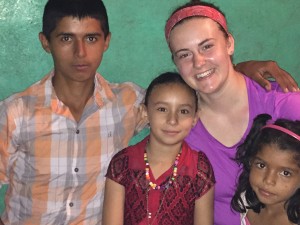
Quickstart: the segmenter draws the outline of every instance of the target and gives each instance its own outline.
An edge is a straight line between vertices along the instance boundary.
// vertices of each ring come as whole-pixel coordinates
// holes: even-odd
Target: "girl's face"
[[[216,22],[208,18],[192,18],[181,23],[174,27],[170,34],[169,43],[173,58],[179,72],[187,83],[194,89],[203,93],[211,93],[216,91],[221,88],[221,84],[226,81],[229,71],[229,67],[232,66],[230,57],[234,51],[234,39],[230,34],[229,38],[226,38]]]
[[[188,89],[184,85],[176,83],[171,84],[162,84],[155,87],[152,91],[149,97],[148,105],[146,110],[151,129],[151,135],[150,133],[151,140],[159,143],[165,145],[175,144],[179,144],[188,134],[193,126],[196,122],[196,111],[195,113],[196,105],[195,98]]]
[[[260,202],[261,202],[267,206],[283,204],[300,188],[300,173],[299,162],[297,163],[294,157],[296,155],[292,151],[279,149],[277,145],[265,145],[260,152],[257,153],[256,157],[252,160],[250,174],[250,183],[252,188],[256,194]]]

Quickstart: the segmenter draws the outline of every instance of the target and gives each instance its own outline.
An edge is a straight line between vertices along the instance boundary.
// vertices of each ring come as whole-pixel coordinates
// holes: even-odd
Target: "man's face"
[[[66,81],[71,82],[73,81],[78,82],[82,82],[94,79],[94,75],[102,60],[103,54],[108,48],[110,39],[110,34],[105,38],[100,22],[98,20],[88,17],[80,19],[73,17],[64,17],[61,21],[60,20],[50,36],[50,40],[47,40],[43,34],[40,34],[40,40],[44,49],[53,56],[55,75]]]

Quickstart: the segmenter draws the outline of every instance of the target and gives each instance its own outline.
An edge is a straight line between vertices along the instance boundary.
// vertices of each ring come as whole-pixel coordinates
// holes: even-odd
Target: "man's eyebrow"
[[[62,33],[58,33],[56,36],[56,37],[63,36],[72,36],[75,34],[66,32],[60,32]]]
[[[62,33],[58,33],[56,36],[56,37],[63,36],[75,36],[75,34],[71,32],[60,32]],[[86,33],[85,36],[102,36],[102,34],[98,32],[93,32],[89,33]]]

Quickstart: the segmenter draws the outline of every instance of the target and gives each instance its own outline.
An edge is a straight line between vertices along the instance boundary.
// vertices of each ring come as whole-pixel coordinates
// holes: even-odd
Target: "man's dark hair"
[[[82,19],[88,17],[98,20],[101,24],[102,29],[104,33],[105,39],[109,33],[109,29],[108,18],[105,6],[102,0],[48,0],[44,8],[42,32],[50,42],[50,35],[56,27],[58,22],[65,17],[72,17]]]

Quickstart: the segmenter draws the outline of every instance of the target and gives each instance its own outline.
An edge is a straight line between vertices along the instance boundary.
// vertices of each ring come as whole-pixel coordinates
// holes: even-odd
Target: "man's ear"
[[[105,40],[105,44],[104,51],[105,51],[109,48],[109,44],[111,39],[111,32],[109,32]]]
[[[43,48],[47,53],[51,53],[51,52],[48,39],[46,37],[41,31],[39,34],[39,39]]]

